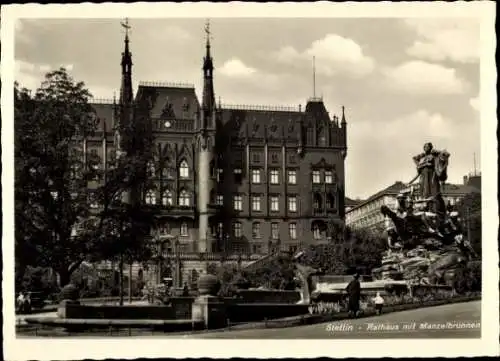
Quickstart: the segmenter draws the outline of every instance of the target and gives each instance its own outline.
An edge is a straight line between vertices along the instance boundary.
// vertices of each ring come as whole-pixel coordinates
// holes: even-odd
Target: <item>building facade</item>
[[[121,63],[122,75],[119,101],[97,101],[93,104],[99,125],[96,136],[85,141],[86,151],[102,158],[102,167],[109,167],[116,157],[117,146],[117,122],[134,121],[132,108],[146,102],[149,106],[148,126],[152,133],[155,145],[154,160],[149,167],[155,185],[142,194],[142,202],[164,206],[158,233],[176,236],[182,252],[232,252],[263,254],[274,248],[295,250],[302,245],[327,240],[327,221],[333,218],[343,221],[345,216],[344,200],[345,178],[344,163],[347,152],[346,139],[346,119],[343,106],[341,115],[330,117],[321,98],[310,98],[304,107],[226,106],[216,103],[212,49],[208,38],[202,67],[204,80],[202,97],[199,101],[192,85],[141,82],[134,98],[132,91],[132,58],[127,34]]]
[[[347,211],[345,221],[346,225],[355,228],[367,228],[375,230],[384,230],[386,225],[386,220],[380,211],[381,206],[385,205],[396,212],[397,204],[397,195],[408,189],[408,186],[402,182],[399,181],[375,194],[364,201],[354,206]],[[468,194],[481,191],[480,186],[481,182],[480,175],[476,175],[464,176],[464,184],[445,184],[442,188],[442,193],[445,203],[454,204],[458,203],[462,198]],[[415,187],[415,192],[418,192],[418,183]]]

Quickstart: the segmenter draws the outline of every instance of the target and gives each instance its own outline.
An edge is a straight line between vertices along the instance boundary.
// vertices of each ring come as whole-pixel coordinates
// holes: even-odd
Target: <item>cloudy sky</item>
[[[304,105],[313,92],[312,79],[312,56],[316,57],[316,94],[322,96],[331,115],[338,114],[342,105],[346,107],[348,126],[348,156],[346,162],[346,190],[349,197],[366,197],[398,180],[406,182],[413,178],[415,171],[411,157],[421,151],[423,143],[431,140],[438,149],[447,149],[451,154],[449,174],[450,182],[461,183],[463,175],[473,170],[474,152],[480,169],[480,128],[478,103],[479,85],[479,21],[470,18],[452,19],[339,18],[309,19],[241,19],[218,18],[211,22],[216,94],[226,104]],[[75,79],[84,81],[95,97],[111,99],[120,86],[120,56],[123,46],[123,32],[117,19],[30,20],[17,21],[15,42],[16,80],[26,87],[37,88],[45,72],[63,65],[68,68]],[[204,49],[204,19],[177,19],[131,19],[131,49],[133,53],[135,89],[138,81],[155,81],[192,83],[201,92],[201,68]]]

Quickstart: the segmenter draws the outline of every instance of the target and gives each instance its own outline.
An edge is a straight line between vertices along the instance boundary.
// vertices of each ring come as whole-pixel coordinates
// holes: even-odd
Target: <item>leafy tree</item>
[[[20,89],[16,83],[15,90],[15,183],[16,262],[21,275],[28,264],[35,264],[42,267],[51,267],[59,274],[61,285],[68,283],[71,274],[92,250],[93,246],[92,228],[80,227],[82,231],[75,234],[75,229],[89,219],[90,211],[87,193],[87,179],[93,176],[95,159],[88,159],[88,164],[84,164],[81,140],[84,135],[92,136],[97,126],[89,100],[91,96],[83,82],[74,82],[64,68],[46,74],[45,80],[33,96],[25,89]]]
[[[71,275],[84,260],[119,259],[122,271],[124,261],[131,263],[136,260],[149,259],[151,251],[145,240],[149,235],[158,209],[154,206],[141,206],[144,190],[151,186],[147,166],[152,157],[152,143],[151,130],[148,126],[151,106],[151,98],[139,103],[131,111],[129,121],[119,123],[121,156],[108,169],[99,169],[100,158],[83,152],[83,138],[93,136],[97,127],[94,111],[89,102],[91,96],[83,82],[76,82],[62,68],[46,75],[45,80],[33,96],[28,90],[15,86],[15,161],[16,182],[15,186],[16,208],[16,274],[22,275],[27,265],[50,266],[59,274],[61,287],[68,283]],[[103,180],[91,195],[88,190],[89,180]],[[91,209],[90,203],[99,203],[98,209]]]

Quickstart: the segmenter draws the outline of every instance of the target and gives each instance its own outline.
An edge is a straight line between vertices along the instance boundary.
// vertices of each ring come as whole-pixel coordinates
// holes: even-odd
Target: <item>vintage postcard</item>
[[[289,357],[486,356],[498,354],[499,327],[498,228],[496,137],[495,3],[474,0],[470,2],[346,3],[229,3],[30,5],[8,5],[1,8],[3,245],[4,345],[7,360],[166,357]]]

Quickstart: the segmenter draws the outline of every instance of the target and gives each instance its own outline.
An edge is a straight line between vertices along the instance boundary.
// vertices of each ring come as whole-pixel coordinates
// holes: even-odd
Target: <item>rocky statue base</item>
[[[376,280],[404,280],[410,285],[452,285],[456,270],[464,265],[474,257],[474,252],[463,236],[460,217],[457,211],[450,204],[442,213],[432,212],[432,200],[427,199],[414,201],[413,194],[398,194],[398,206],[396,213],[383,205],[381,209],[382,214],[392,221],[392,225],[387,228],[388,240],[388,250],[384,253],[381,267],[371,271]]]

